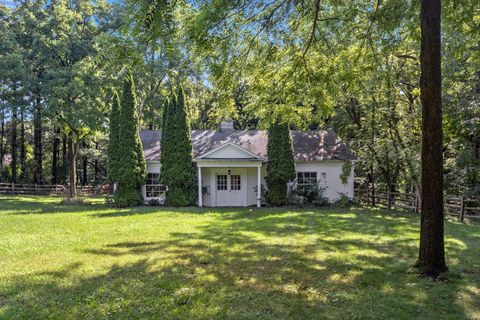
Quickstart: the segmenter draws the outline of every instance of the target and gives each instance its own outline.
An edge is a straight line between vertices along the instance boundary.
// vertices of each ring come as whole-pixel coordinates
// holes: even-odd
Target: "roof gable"
[[[263,159],[248,150],[241,147],[231,142],[227,142],[207,152],[202,155],[199,155],[195,158],[200,159]]]

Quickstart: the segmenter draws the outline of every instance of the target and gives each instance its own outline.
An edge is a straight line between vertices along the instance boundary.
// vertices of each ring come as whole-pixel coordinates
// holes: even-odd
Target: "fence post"
[[[37,183],[35,183],[34,188],[35,194],[37,194]]]
[[[464,204],[464,196],[463,194],[460,198],[460,213],[459,218],[462,223],[464,220],[464,213],[465,209]]]
[[[15,188],[15,184],[13,181],[11,184],[11,193],[14,194]]]

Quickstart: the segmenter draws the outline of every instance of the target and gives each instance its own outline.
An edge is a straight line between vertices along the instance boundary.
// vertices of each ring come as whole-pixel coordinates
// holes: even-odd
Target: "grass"
[[[177,209],[146,207],[131,209],[113,209],[99,202],[80,205],[61,205],[58,199],[30,197],[0,197],[0,319],[228,319],[480,319],[480,224],[463,224],[453,221],[446,222],[446,247],[450,276],[448,281],[434,281],[419,277],[409,269],[417,257],[419,216],[365,208],[310,210],[276,209]]]

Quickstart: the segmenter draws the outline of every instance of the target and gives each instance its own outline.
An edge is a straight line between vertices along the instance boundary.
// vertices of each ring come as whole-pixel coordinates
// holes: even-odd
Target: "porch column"
[[[260,166],[257,167],[257,207],[261,207],[261,168],[262,168],[260,163]]]
[[[197,163],[198,177],[198,206],[201,207],[203,206],[202,187],[202,175],[201,168]]]

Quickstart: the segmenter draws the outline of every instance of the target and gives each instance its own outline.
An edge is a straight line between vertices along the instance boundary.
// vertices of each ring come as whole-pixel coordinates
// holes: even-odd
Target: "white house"
[[[219,131],[203,130],[192,130],[193,157],[197,167],[198,193],[202,195],[198,200],[198,205],[214,207],[221,206],[261,206],[261,191],[265,186],[267,154],[268,131],[258,130],[233,130],[231,123],[223,123]],[[353,164],[356,159],[345,144],[340,140],[332,130],[317,130],[313,131],[291,131],[297,177],[295,183],[299,188],[317,185],[324,190],[324,195],[332,202],[336,200],[343,194],[353,198],[354,175]],[[140,134],[143,145],[148,171],[147,183],[142,190],[145,201],[155,200],[162,202],[164,193],[159,181],[161,167],[160,162],[160,131],[142,130]],[[341,177],[346,162],[352,163],[348,178],[344,184]]]

